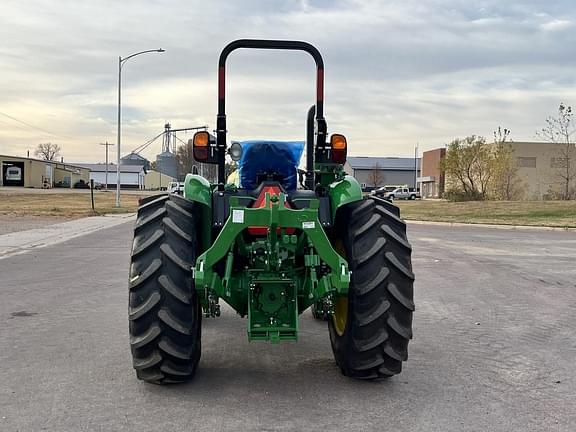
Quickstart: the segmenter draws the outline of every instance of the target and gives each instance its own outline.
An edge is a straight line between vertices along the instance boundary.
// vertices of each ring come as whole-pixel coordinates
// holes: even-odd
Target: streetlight
[[[116,192],[116,207],[120,207],[120,184],[121,186],[120,177],[121,139],[121,77],[122,67],[124,63],[131,58],[142,54],[155,52],[160,53],[166,52],[165,50],[160,48],[161,49],[147,50],[143,51],[132,54],[124,58],[119,55],[119,60],[118,67],[119,65],[118,84],[118,108],[117,131],[117,176],[116,183],[117,181]]]

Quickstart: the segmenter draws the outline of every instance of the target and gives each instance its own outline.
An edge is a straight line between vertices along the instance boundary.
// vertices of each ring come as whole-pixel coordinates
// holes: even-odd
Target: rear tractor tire
[[[174,383],[187,381],[194,376],[200,358],[201,348],[201,309],[199,299],[193,287],[192,268],[198,254],[198,224],[196,205],[180,196],[163,194],[141,200],[135,227],[131,258],[129,288],[129,325],[130,341],[133,363],[138,378],[147,382],[158,384]]]
[[[402,364],[408,357],[407,347],[412,335],[412,315],[415,308],[413,300],[413,276],[411,261],[411,247],[407,240],[405,223],[399,216],[399,209],[385,200],[374,196],[345,205],[338,212],[336,218],[334,246],[348,262],[351,272],[351,280],[347,297],[336,298],[334,312],[328,321],[331,343],[336,362],[344,375],[360,379],[375,379],[388,377],[401,372]]]

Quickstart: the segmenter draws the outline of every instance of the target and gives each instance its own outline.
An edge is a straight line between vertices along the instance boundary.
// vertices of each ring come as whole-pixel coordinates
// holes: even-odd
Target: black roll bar
[[[223,190],[225,179],[225,161],[226,139],[225,89],[226,61],[230,53],[235,50],[241,48],[287,50],[298,50],[308,52],[313,58],[317,66],[315,117],[316,141],[316,149],[325,147],[327,128],[323,113],[324,87],[324,64],[320,52],[312,45],[306,42],[300,41],[274,40],[240,39],[230,43],[222,50],[219,60],[218,83],[218,108],[216,134],[216,143],[218,155],[218,177],[219,189]],[[308,173],[313,173],[313,158],[314,152],[307,148],[307,161],[306,168]],[[309,185],[310,174],[308,174],[305,182]],[[312,142],[307,135],[307,147]]]

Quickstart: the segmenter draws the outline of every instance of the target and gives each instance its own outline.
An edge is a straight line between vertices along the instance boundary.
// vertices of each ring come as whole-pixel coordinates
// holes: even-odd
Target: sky
[[[167,52],[141,55],[125,62],[122,74],[122,156],[161,132],[166,121],[176,128],[207,125],[214,129],[217,104],[217,62],[221,49],[230,41],[241,38],[294,39],[310,42],[322,52],[325,64],[325,115],[330,133],[342,133],[348,137],[349,155],[382,156],[412,156],[417,142],[421,151],[443,146],[455,138],[475,134],[490,138],[498,125],[510,129],[514,141],[534,141],[547,116],[554,115],[560,102],[576,104],[576,58],[573,45],[576,38],[576,11],[571,0],[479,0],[400,0],[396,1],[326,0],[288,0],[206,1],[154,0],[144,1],[0,0],[0,154],[25,155],[41,142],[59,143],[66,162],[103,162],[105,141],[116,143],[118,74],[118,57],[149,49],[163,48]],[[227,65],[227,112],[229,139],[304,139],[306,111],[314,103],[315,64],[305,53],[238,50],[230,55]],[[141,153],[152,160],[161,150],[159,141]],[[115,147],[111,147],[110,159],[117,157]],[[179,134],[185,142],[191,135]]]

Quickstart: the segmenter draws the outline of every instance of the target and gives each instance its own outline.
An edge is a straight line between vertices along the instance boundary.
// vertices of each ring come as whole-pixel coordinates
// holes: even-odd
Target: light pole
[[[109,161],[108,156],[108,147],[113,145],[112,143],[108,143],[107,140],[105,143],[101,143],[99,144],[105,146],[106,150],[105,155],[105,190],[108,191],[108,165]]]
[[[418,190],[418,185],[417,181],[418,177],[418,150],[419,144],[417,141],[415,148],[415,152],[414,171],[414,189],[416,193]]]
[[[143,51],[132,54],[124,58],[119,55],[118,68],[118,108],[117,131],[117,174],[116,183],[117,181],[116,190],[116,207],[120,207],[120,187],[121,183],[120,178],[121,139],[121,77],[122,67],[125,62],[131,58],[142,54],[155,52],[160,53],[164,52],[166,50],[159,48],[161,49],[147,50]]]

